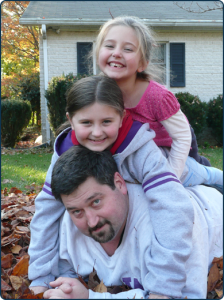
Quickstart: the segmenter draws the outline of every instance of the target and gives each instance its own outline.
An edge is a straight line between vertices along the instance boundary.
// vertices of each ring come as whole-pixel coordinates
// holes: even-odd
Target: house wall
[[[188,92],[194,95],[198,95],[201,100],[207,102],[218,95],[223,93],[223,36],[222,32],[173,32],[169,33],[158,33],[157,41],[181,42],[185,43],[185,65],[186,87],[172,88],[168,87],[173,93],[182,92]]]
[[[77,54],[76,50],[77,42],[92,42],[97,34],[94,32],[63,32],[63,31],[58,34],[53,31],[47,31],[47,41],[48,63],[48,83],[52,77],[62,75],[63,73],[66,75],[71,72],[77,75]],[[45,94],[44,83],[44,74],[43,51],[43,40],[41,35],[40,38],[40,81],[41,103],[41,114],[42,136],[42,142],[44,143],[47,141],[46,136],[46,121],[47,117],[45,101],[44,92]]]
[[[223,37],[222,32],[174,32],[168,31],[170,32],[157,32],[157,41],[162,42],[181,42],[185,43],[186,80],[186,87],[176,88],[170,88],[168,83],[167,88],[174,93],[182,91],[182,93],[186,91],[194,95],[198,95],[201,100],[206,102],[215,97],[223,92]],[[93,42],[96,36],[96,32],[88,32],[62,31],[58,34],[54,31],[47,31],[48,70],[49,76],[49,81],[54,76],[58,76],[64,73],[65,75],[71,72],[75,74],[77,73],[77,63],[76,42]],[[43,62],[43,54],[42,37],[40,37],[40,71],[41,105],[42,128],[43,142],[46,142],[46,112],[44,100],[44,85]],[[168,68],[169,66],[169,58],[168,60]]]

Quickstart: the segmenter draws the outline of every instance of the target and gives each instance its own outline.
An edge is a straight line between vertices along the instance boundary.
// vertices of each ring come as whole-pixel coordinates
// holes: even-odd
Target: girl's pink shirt
[[[151,129],[155,130],[156,136],[153,141],[159,146],[164,146],[171,147],[172,139],[169,135],[165,128],[160,122],[165,120],[169,118],[180,110],[180,105],[178,101],[175,96],[162,85],[154,81],[150,81],[148,86],[142,97],[136,107],[132,108],[128,108],[131,114],[133,119],[139,121],[143,123],[149,123]]]

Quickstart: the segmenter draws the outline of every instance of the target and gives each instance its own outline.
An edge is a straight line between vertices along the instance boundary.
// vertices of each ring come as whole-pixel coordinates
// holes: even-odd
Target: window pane
[[[155,46],[154,52],[153,50],[152,63],[166,64],[165,63],[165,57],[166,59],[165,50],[165,46],[167,45],[160,43],[162,44],[158,44],[156,48]]]
[[[93,62],[92,61],[92,57],[89,61],[88,57],[89,53],[92,49],[92,43],[84,42],[78,42],[77,45],[77,73],[80,74],[85,74],[89,75],[92,74],[92,66]]]
[[[152,64],[159,65],[161,68],[162,74],[162,79],[160,83],[162,84],[166,84],[167,80],[166,79],[166,44],[164,43],[157,43],[157,45],[153,50],[152,60]]]

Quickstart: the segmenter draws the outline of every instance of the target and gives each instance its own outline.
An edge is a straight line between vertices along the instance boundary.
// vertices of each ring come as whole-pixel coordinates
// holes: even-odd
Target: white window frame
[[[169,73],[170,75],[169,68],[170,64],[169,63],[169,42],[163,41],[158,41],[157,44],[160,45],[158,44],[163,44],[165,45],[164,58],[165,74],[166,83],[165,84],[166,87],[169,87],[170,83]]]

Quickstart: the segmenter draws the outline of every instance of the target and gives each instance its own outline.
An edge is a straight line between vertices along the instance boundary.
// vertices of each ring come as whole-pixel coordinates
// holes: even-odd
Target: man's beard
[[[98,223],[95,227],[91,228],[89,228],[89,233],[90,237],[91,237],[97,242],[102,243],[106,243],[113,239],[115,235],[115,232],[113,227],[112,226],[111,222],[107,220],[105,220],[103,221]],[[109,227],[106,231],[103,229],[99,232],[94,232],[96,229],[101,228],[104,224],[108,224],[109,226]]]

